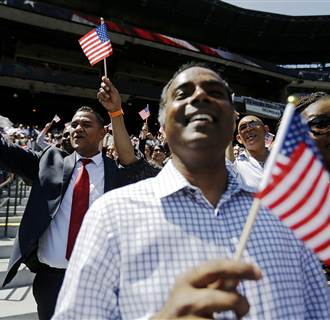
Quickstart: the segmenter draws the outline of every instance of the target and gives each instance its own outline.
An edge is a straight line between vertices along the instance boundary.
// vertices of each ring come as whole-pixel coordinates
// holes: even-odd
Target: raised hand
[[[99,101],[108,112],[114,112],[120,110],[121,110],[121,98],[119,92],[109,79],[104,76],[103,75],[101,85],[97,94],[97,97]]]

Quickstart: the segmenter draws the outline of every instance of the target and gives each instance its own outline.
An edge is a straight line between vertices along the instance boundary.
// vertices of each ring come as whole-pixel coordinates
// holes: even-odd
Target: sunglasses
[[[239,126],[238,131],[241,132],[247,129],[248,128],[255,128],[264,124],[260,121],[256,120],[252,120],[248,122],[246,122],[244,123]]]
[[[320,116],[316,117],[308,122],[308,126],[310,127],[310,131],[315,135],[322,135],[328,133],[330,130],[330,117],[322,115],[323,116]]]

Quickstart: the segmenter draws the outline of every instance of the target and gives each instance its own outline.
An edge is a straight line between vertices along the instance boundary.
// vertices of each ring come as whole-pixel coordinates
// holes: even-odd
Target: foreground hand
[[[101,86],[97,94],[97,97],[99,101],[104,107],[108,112],[114,112],[121,109],[121,98],[119,92],[109,79],[103,76],[102,79]]]
[[[216,312],[231,310],[240,318],[249,312],[249,304],[246,298],[241,295],[237,292],[236,288],[240,280],[257,280],[261,278],[261,271],[256,267],[252,265],[239,262],[219,260],[215,260],[202,264],[196,268],[181,275],[177,279],[168,299],[163,307],[152,319],[213,319],[213,313]]]

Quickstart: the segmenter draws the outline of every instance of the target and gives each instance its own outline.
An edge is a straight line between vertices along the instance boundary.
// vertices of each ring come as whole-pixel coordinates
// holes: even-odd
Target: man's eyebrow
[[[212,79],[208,79],[210,80],[204,80],[202,83],[202,85],[218,85],[226,89],[226,85],[224,81],[220,79],[218,80]],[[182,83],[175,87],[173,87],[173,92],[180,89],[184,89],[193,85],[193,81],[189,81]]]

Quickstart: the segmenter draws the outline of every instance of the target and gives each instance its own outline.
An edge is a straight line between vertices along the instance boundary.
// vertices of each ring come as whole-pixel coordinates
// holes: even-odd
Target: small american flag
[[[147,119],[150,115],[149,105],[146,106],[146,107],[139,112],[140,117],[144,120]]]
[[[53,122],[54,120],[57,124],[60,120],[60,118],[56,113],[54,117],[53,118]]]
[[[326,264],[330,265],[330,177],[328,172],[323,166],[319,152],[309,134],[309,129],[307,125],[297,112],[293,111],[292,117],[288,119],[289,123],[283,135],[283,144],[279,148],[279,152],[275,158],[275,165],[271,165],[268,169],[266,164],[265,171],[270,170],[271,174],[271,178],[269,182],[264,183],[256,197],[260,199],[262,204],[266,206],[295,233],[298,238],[305,242],[306,246],[313,250]]]
[[[87,57],[91,65],[93,65],[111,55],[112,53],[112,47],[109,36],[108,36],[106,24],[104,23],[99,26],[95,29],[92,30],[84,36],[78,40],[81,46],[83,51]]]

